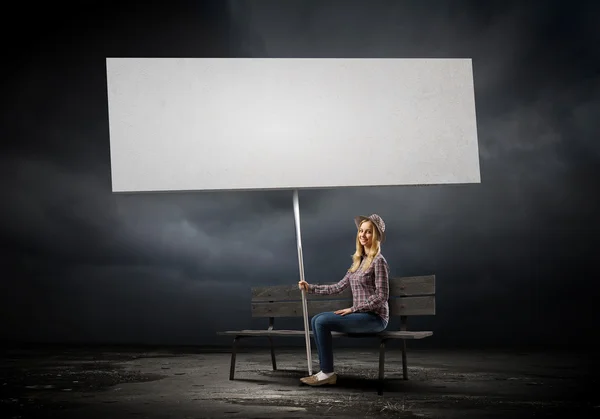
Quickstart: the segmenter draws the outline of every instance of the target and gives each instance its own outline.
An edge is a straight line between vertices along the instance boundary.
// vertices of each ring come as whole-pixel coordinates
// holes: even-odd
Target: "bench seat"
[[[433,335],[433,331],[385,331],[377,333],[370,333],[352,334],[337,332],[332,332],[332,337],[357,337],[361,338],[366,337],[374,337],[386,339],[422,339]],[[218,332],[218,335],[238,336],[275,337],[273,336],[288,337],[304,337],[306,333],[302,330],[297,330],[276,329],[272,330],[245,330]],[[313,337],[313,331],[309,331],[309,335]]]

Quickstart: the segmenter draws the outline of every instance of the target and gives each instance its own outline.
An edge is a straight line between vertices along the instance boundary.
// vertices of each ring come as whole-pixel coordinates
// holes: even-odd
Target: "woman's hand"
[[[343,309],[335,311],[334,313],[340,315],[344,316],[345,315],[352,313],[352,309],[350,308],[345,308],[347,309]]]
[[[298,284],[299,285],[299,289],[304,289],[307,293],[308,291],[309,285],[306,281],[302,280],[300,280]]]

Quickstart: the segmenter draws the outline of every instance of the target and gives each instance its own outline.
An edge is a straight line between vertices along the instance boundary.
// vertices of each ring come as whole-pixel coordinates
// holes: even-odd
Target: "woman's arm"
[[[384,305],[389,300],[389,275],[387,263],[383,259],[379,259],[374,263],[375,283],[375,292],[371,295],[362,303],[356,306],[352,306],[352,312],[363,311],[373,311],[380,306]]]
[[[350,272],[347,272],[345,276],[336,284],[325,285],[321,285],[309,284],[309,293],[330,295],[332,294],[336,294],[340,293],[344,290],[349,286],[349,278]]]

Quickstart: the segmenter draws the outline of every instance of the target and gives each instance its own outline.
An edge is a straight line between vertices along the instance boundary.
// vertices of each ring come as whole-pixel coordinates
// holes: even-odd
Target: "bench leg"
[[[402,358],[403,374],[403,378],[404,380],[408,380],[407,367],[407,357],[406,340],[402,338]]]
[[[231,358],[230,373],[229,380],[233,380],[235,371],[236,355],[238,344],[239,338],[241,337],[237,336],[236,336],[233,341]]]
[[[276,360],[275,355],[273,341],[272,337],[269,337],[271,351],[271,355],[272,365],[273,370],[277,370],[276,364]]]
[[[385,341],[386,340],[382,339],[380,344],[379,365],[379,369],[378,390],[378,395],[382,395],[383,389],[384,374],[385,354]]]

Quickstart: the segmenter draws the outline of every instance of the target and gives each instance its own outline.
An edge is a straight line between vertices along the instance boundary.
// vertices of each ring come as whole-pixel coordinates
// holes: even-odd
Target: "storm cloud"
[[[598,116],[600,112],[599,36],[591,17],[599,10],[595,4],[552,1],[541,8],[533,3],[453,1],[443,2],[324,1],[254,2],[229,1],[162,5],[152,2],[143,9],[112,9],[91,3],[97,12],[68,22],[58,9],[52,25],[37,26],[39,37],[15,44],[23,59],[7,70],[3,115],[5,144],[0,159],[3,204],[0,208],[0,235],[4,272],[0,288],[1,334],[8,340],[118,342],[182,344],[229,344],[229,339],[216,338],[215,331],[262,324],[250,319],[250,286],[294,283],[299,279],[291,191],[113,194],[111,190],[105,62],[106,56],[339,57],[461,57],[473,58],[482,183],[474,185],[300,190],[301,223],[306,277],[309,282],[336,281],[342,277],[354,248],[354,215],[378,213],[386,220],[388,237],[383,251],[395,276],[437,274],[437,316],[414,321],[413,325],[435,331],[431,344],[554,344],[556,328],[566,340],[592,337],[594,264],[598,248],[599,174]],[[362,150],[339,150],[343,153],[358,153]]]

